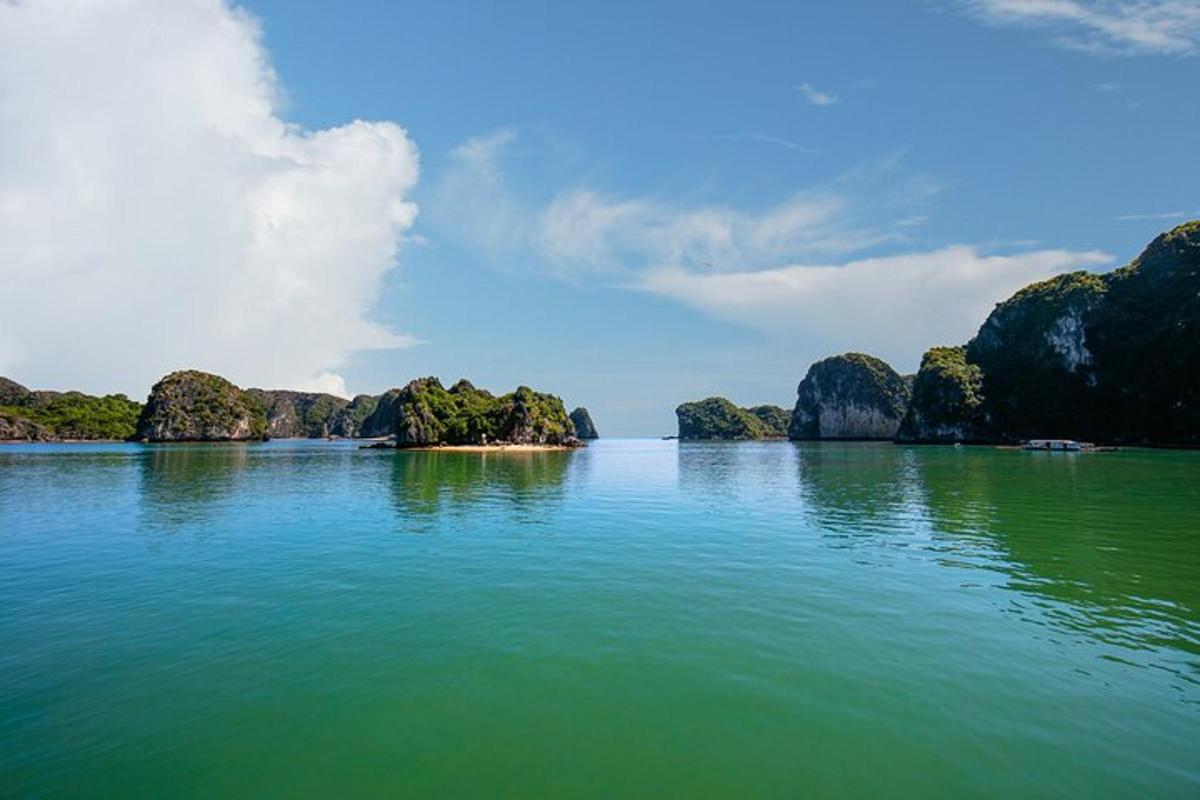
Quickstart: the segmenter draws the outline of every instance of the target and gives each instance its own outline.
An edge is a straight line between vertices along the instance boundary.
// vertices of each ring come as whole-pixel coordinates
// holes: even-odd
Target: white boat
[[[1048,451],[1077,452],[1084,450],[1094,449],[1094,444],[1068,439],[1031,439],[1021,444],[1024,450]]]

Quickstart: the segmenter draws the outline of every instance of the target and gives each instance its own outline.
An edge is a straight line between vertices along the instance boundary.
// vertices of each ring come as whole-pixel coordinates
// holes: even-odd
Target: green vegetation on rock
[[[773,405],[765,404],[744,409],[759,420],[765,428],[769,437],[777,437],[782,438],[788,436],[788,427],[791,415],[786,409]]]
[[[273,438],[322,438],[333,435],[340,435],[336,429],[342,413],[351,402],[330,394],[277,390],[248,389],[247,393],[254,397],[264,407],[268,424],[268,435]]]
[[[1200,222],[1195,220],[1160,235],[1130,264],[1103,276],[1079,271],[1029,285],[996,307],[950,370],[939,356],[917,377],[912,406],[900,438],[943,440],[955,438],[1008,442],[1031,438],[1079,438],[1102,442],[1200,446],[1200,261]],[[955,394],[978,401],[955,402]],[[922,376],[928,371],[925,391],[920,391]]]
[[[1086,272],[1072,272],[1030,285],[996,307],[966,349],[966,359],[981,369],[991,435],[1002,440],[1017,440],[1043,435],[1090,439],[1095,433],[1086,417],[1079,414],[1079,409],[1090,402],[1095,382],[1090,370],[1094,360],[1086,334],[1106,298],[1108,288],[1104,277]]]
[[[225,379],[215,375],[194,370],[172,372],[154,385],[137,424],[136,438],[152,442],[261,440],[268,437],[268,422],[261,398],[250,392],[244,391]]]
[[[364,423],[374,412],[380,399],[373,395],[361,394],[356,396],[340,411],[335,416],[332,425],[332,435],[350,438],[374,434],[363,433]]]
[[[485,444],[492,443],[570,445],[578,444],[572,424],[560,398],[522,386],[513,392],[498,397],[462,379],[446,390],[437,378],[428,377],[412,381],[402,389],[391,390],[382,397],[372,417],[385,416],[391,419],[391,429],[400,447]]]
[[[894,438],[907,409],[911,392],[910,384],[885,362],[867,354],[853,352],[826,358],[812,365],[797,388],[797,402],[786,431],[790,438],[798,440],[839,439],[887,440]]]
[[[781,435],[748,409],[740,408],[724,397],[711,397],[700,401],[684,403],[676,409],[678,424],[678,435],[680,439],[702,439],[749,440],[771,438]]]
[[[133,435],[141,408],[139,404],[121,394],[94,396],[75,391],[66,392],[32,391],[8,379],[0,378],[0,439],[59,440],[123,440]]]
[[[910,405],[897,434],[898,440],[912,442],[974,442],[985,438],[983,402],[983,375],[978,366],[968,363],[964,347],[935,347],[926,352],[914,382]]]

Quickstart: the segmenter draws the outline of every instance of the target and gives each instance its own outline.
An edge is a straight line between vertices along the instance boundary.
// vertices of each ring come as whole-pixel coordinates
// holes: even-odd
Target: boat
[[[1096,449],[1094,444],[1070,439],[1031,439],[1022,443],[1022,449],[1036,451],[1077,452]]]

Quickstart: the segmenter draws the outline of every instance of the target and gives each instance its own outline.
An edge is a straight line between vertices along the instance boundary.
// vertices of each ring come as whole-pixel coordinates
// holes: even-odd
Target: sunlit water
[[[584,452],[531,454],[399,453],[358,449],[354,443],[282,442],[252,446],[7,446],[0,449],[0,797],[416,797],[1200,797],[1200,453],[1132,451],[1077,455],[879,445],[710,444],[601,440]]]

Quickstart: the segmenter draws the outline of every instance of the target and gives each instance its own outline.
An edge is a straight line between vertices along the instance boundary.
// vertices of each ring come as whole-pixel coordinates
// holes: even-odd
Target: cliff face
[[[252,393],[244,391],[221,377],[199,371],[189,370],[171,373],[155,384],[138,421],[136,438],[153,442],[262,440],[268,436],[267,416],[260,399]]]
[[[796,404],[788,429],[789,438],[796,440],[827,439],[891,440],[895,437],[908,407],[911,391],[907,382],[884,361],[862,353],[849,353],[827,358],[812,365],[798,387]]]
[[[498,397],[462,379],[447,390],[437,378],[429,377],[412,381],[402,389],[391,390],[381,397],[374,412],[364,423],[364,432],[378,429],[391,422],[388,432],[395,435],[399,447],[410,447],[496,443],[555,445],[571,446],[580,444],[560,398],[524,387]]]
[[[1200,243],[1200,221],[1193,221],[1157,237],[1133,263],[1106,276],[1108,290],[1104,302],[1089,323],[1087,334],[1093,356],[1097,401],[1091,409],[1096,439],[1150,443],[1200,445]]]
[[[1190,222],[1157,237],[1132,264],[1102,276],[1078,271],[1031,285],[997,306],[965,349],[965,362],[959,366],[979,371],[974,438],[1000,442],[1040,437],[1067,437],[1117,443],[1200,445],[1200,260],[1200,222]],[[914,398],[914,407],[926,430],[957,427],[960,421],[940,415],[948,409],[924,405],[928,397]],[[921,433],[918,425],[905,433]]]
[[[701,439],[748,440],[768,438],[783,435],[767,425],[749,409],[741,408],[723,397],[712,397],[699,401],[685,403],[676,408],[679,439]],[[768,407],[760,406],[764,415],[770,415]]]
[[[582,440],[599,439],[598,433],[590,416],[588,409],[584,407],[578,407],[570,413],[570,419],[572,423],[577,437]]]
[[[268,435],[272,438],[323,438],[333,435],[341,435],[335,430],[344,410],[349,406],[350,401],[328,394],[278,390],[250,389],[246,392],[261,404],[266,414],[268,427]]]
[[[141,406],[122,395],[94,396],[74,391],[64,392],[32,391],[11,380],[0,378],[0,440],[28,440],[32,441],[126,439],[133,435]]]
[[[364,433],[364,422],[374,413],[380,398],[371,395],[361,394],[356,396],[346,405],[334,415],[330,425],[331,435],[349,438],[362,436],[387,435],[383,434]]]
[[[926,352],[913,383],[911,402],[897,434],[897,440],[904,442],[946,443],[961,442],[965,443],[983,441],[989,436],[983,404],[983,374],[978,366],[968,363],[965,349],[961,347],[937,347]]]
[[[52,441],[56,438],[51,430],[46,427],[26,418],[0,413],[0,441],[28,441],[37,442]]]

